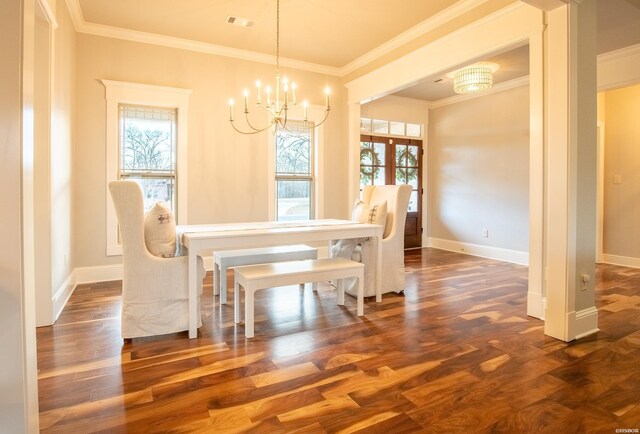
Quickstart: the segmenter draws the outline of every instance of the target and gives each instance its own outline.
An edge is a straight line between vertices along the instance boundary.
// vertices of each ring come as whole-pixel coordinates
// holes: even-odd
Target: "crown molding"
[[[38,0],[37,2],[40,6],[48,21],[51,26],[51,29],[54,30],[58,27],[58,25],[55,14],[48,0]]]
[[[402,103],[416,104],[425,106],[430,109],[433,103],[429,101],[425,100],[407,97],[390,94],[379,99],[383,99],[386,101],[394,101]],[[374,100],[372,101],[378,101]]]
[[[273,55],[238,49],[212,44],[167,36],[91,23],[84,23],[79,31],[83,33],[137,42],[210,54],[268,64],[276,65],[276,57]],[[282,66],[329,75],[338,76],[340,72],[338,68],[280,57],[280,65]]]
[[[87,34],[156,45],[222,56],[255,62],[276,65],[276,57],[273,55],[238,49],[202,42],[162,35],[93,23],[88,23],[84,20],[80,6],[79,0],[66,0],[76,31]],[[340,76],[340,68],[281,57],[280,62],[281,66],[333,76]]]
[[[81,33],[151,44],[245,60],[261,63],[276,64],[275,56],[256,52],[179,38],[86,22],[83,16],[79,0],[65,0],[76,30]],[[392,39],[341,68],[281,57],[280,62],[282,66],[340,77],[344,76],[447,22],[468,10],[487,2],[489,0],[460,0],[460,1]]]
[[[78,33],[81,27],[85,23],[80,5],[79,0],[66,0],[65,2],[69,11],[75,29]]]
[[[386,54],[417,38],[455,18],[463,13],[488,1],[489,0],[462,0],[447,8],[388,41],[356,59],[341,68],[341,76],[344,76],[360,68]]]
[[[91,23],[87,23],[84,19],[79,0],[65,0],[76,32],[168,47],[234,58],[255,62],[275,65],[276,59],[273,55],[238,49],[185,39]],[[343,67],[335,67],[287,58],[281,58],[281,66],[338,77],[342,77],[447,22],[469,9],[481,5],[489,0],[460,0],[460,1],[358,58]],[[471,28],[493,19],[514,9],[526,6],[519,2],[504,8],[432,42],[437,43],[442,42],[457,34],[467,31]],[[598,63],[616,60],[640,54],[640,44],[598,55]],[[55,17],[49,7],[46,15],[53,17],[55,27]],[[567,0],[579,4],[582,0]],[[48,6],[48,0],[40,3]]]
[[[619,60],[627,58],[631,56],[640,55],[640,44],[630,46],[626,47],[616,50],[609,52],[604,53],[597,56],[597,63],[602,63]]]
[[[462,94],[436,101],[430,103],[430,108],[436,108],[472,99],[507,90],[527,85],[529,84],[529,75],[514,79],[494,85],[492,88],[481,92],[470,94]]]

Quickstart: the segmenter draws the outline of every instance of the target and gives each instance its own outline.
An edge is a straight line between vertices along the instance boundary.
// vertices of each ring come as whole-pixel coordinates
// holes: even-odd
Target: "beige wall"
[[[34,184],[36,225],[35,229],[36,255],[36,314],[38,326],[53,324],[74,284],[68,279],[72,273],[72,203],[71,160],[73,109],[75,88],[75,30],[65,3],[61,2],[51,7],[58,27],[50,25],[45,13],[37,6],[35,34],[36,59],[35,64],[35,167]]]
[[[51,271],[52,248],[51,239],[51,167],[50,162],[51,148],[50,144],[51,122],[50,104],[51,100],[51,72],[50,49],[52,45],[52,26],[49,22],[43,10],[36,4],[34,40],[35,44],[34,115],[34,189],[35,235],[36,249],[39,253],[35,258],[36,312],[37,326],[52,324],[53,320]]]
[[[398,97],[388,96],[372,101],[361,106],[361,116],[367,118],[372,118],[393,121],[405,122],[422,124],[426,130],[428,122],[428,103],[424,101]]]
[[[427,149],[428,235],[434,238],[489,246],[524,252],[528,252],[529,132],[529,86],[523,86],[432,109],[429,116],[429,143]],[[483,229],[488,229],[489,238],[482,238]]]
[[[273,66],[211,55],[82,34],[77,34],[77,46],[75,139],[73,152],[75,265],[81,267],[121,263],[121,257],[105,257],[105,206],[106,202],[105,167],[105,89],[99,80],[104,79],[192,89],[189,108],[188,187],[188,220],[189,224],[268,220],[267,133],[245,136],[233,132],[229,124],[227,101],[230,97],[240,101],[244,86],[250,86],[259,78],[263,83],[273,81],[275,70]],[[311,104],[324,104],[323,88],[327,83],[332,89],[332,113],[324,128],[324,165],[327,175],[323,178],[325,218],[347,218],[347,151],[345,127],[344,91],[338,79],[308,72],[281,70],[299,84],[298,97],[305,96]],[[236,119],[239,111],[236,106]]]
[[[73,269],[74,259],[72,253],[72,184],[71,155],[72,150],[75,94],[75,65],[76,61],[75,46],[76,33],[65,2],[60,1],[57,5],[56,16],[58,27],[55,32],[54,43],[53,64],[54,68],[52,96],[51,161],[51,194],[52,236],[52,282],[54,291],[58,291]]]
[[[613,255],[640,259],[640,233],[638,226],[640,219],[640,207],[638,206],[640,195],[640,123],[637,116],[640,111],[640,85],[633,86],[606,92],[604,96],[605,116],[604,201],[604,232],[603,253]],[[614,175],[620,175],[621,184],[614,184]]]

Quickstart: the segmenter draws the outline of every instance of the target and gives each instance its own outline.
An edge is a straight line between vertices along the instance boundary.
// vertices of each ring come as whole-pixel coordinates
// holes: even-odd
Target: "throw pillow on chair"
[[[170,258],[175,256],[176,252],[176,226],[174,218],[170,211],[163,202],[158,202],[145,214],[144,221],[144,236],[147,249],[154,256],[165,258]]]

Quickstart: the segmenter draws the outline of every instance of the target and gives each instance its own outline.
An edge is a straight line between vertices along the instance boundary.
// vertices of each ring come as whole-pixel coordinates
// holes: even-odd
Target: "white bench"
[[[218,251],[213,252],[213,292],[214,296],[220,294],[220,304],[226,304],[227,300],[227,268],[246,265],[309,259],[317,259],[317,249],[306,245],[290,245],[282,246],[261,248]]]
[[[358,278],[357,305],[357,316],[363,316],[363,290],[364,264],[343,258],[324,258],[298,261],[282,262],[269,264],[241,266],[234,268],[234,275],[235,284],[234,293],[234,319],[236,323],[240,323],[240,285],[245,289],[245,336],[251,339],[254,335],[254,311],[255,291],[262,289],[297,284],[301,282],[313,282],[337,280],[337,305],[344,305],[344,278],[354,277]]]

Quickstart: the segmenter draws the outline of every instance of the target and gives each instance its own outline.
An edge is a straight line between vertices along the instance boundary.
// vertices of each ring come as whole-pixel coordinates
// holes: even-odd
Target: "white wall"
[[[391,96],[387,96],[362,105],[361,110],[362,117],[380,119],[394,121],[422,124],[424,129],[423,134],[428,125],[428,111],[429,103],[421,100],[415,100],[407,98]]]
[[[637,201],[640,195],[640,123],[637,116],[640,111],[640,85],[604,92],[605,141],[604,174],[604,239],[603,252],[607,261],[620,263],[621,260],[634,260],[636,264],[630,263],[626,265],[640,266],[640,232],[637,225],[640,220],[640,208]],[[614,176],[620,176],[620,183],[615,183]]]
[[[427,152],[428,181],[426,185],[428,194],[428,230],[430,238],[461,243],[468,243],[522,252],[528,252],[529,137],[529,86],[519,87],[432,109],[429,116],[429,144]],[[483,229],[488,229],[488,238],[483,238]]]
[[[105,256],[105,207],[106,203],[105,166],[105,89],[99,80],[104,79],[191,89],[189,114],[188,181],[188,224],[268,220],[267,133],[251,136],[243,136],[232,131],[228,121],[227,99],[241,99],[244,86],[250,86],[259,78],[263,83],[273,81],[275,66],[157,46],[82,34],[77,34],[77,46],[75,139],[73,151],[74,221],[74,252],[76,267],[89,267],[121,263],[121,256]],[[324,127],[324,165],[327,175],[323,180],[324,199],[324,218],[344,218],[348,216],[347,196],[347,149],[345,127],[344,91],[338,79],[314,73],[291,70],[280,71],[299,84],[298,99],[308,98],[310,103],[322,105],[324,101],[323,88],[327,83],[332,89],[332,112]]]

